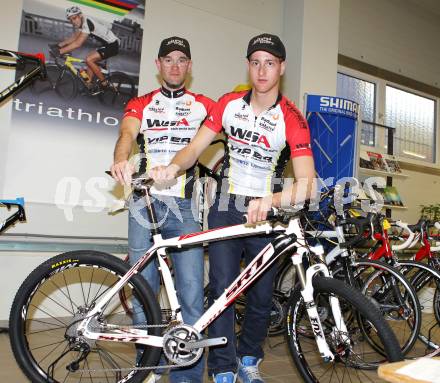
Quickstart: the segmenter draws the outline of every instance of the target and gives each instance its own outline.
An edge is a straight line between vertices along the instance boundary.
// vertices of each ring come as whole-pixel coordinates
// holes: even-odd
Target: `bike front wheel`
[[[34,270],[23,283],[15,297],[10,314],[10,338],[12,350],[19,365],[31,382],[76,382],[80,381],[101,382],[140,382],[145,379],[151,370],[134,370],[138,366],[155,366],[160,356],[160,348],[137,346],[128,339],[122,342],[93,340],[85,337],[76,330],[79,324],[95,306],[98,301],[125,275],[129,268],[124,262],[109,254],[93,251],[73,251],[53,257]],[[141,277],[135,275],[123,286],[130,305],[136,299],[136,309],[141,310],[148,320],[148,333],[160,336],[161,324],[160,310],[151,288]],[[95,331],[102,333],[108,331],[113,332],[119,327],[126,329],[132,326],[132,319],[127,315],[117,292],[103,308],[101,313],[91,320]]]
[[[315,301],[323,328],[323,336],[335,357],[333,361],[327,362],[321,357],[300,289],[296,288],[292,293],[287,304],[287,340],[290,353],[297,368],[305,382],[353,382],[377,381],[377,374],[375,370],[381,362],[395,362],[403,359],[398,342],[393,332],[380,313],[370,301],[358,291],[339,280],[316,276],[313,281]],[[330,297],[337,297],[348,333],[339,333],[337,329],[339,326],[332,312],[329,301]],[[384,355],[376,351],[365,338],[365,331],[369,332],[368,337],[374,337],[381,346]]]

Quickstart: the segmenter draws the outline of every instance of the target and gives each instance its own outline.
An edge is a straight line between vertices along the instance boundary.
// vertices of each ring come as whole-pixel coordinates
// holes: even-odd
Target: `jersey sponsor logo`
[[[307,123],[302,115],[293,104],[287,101],[286,100],[285,106],[286,104],[286,108],[296,116],[301,129],[302,128],[306,129],[308,128]]]
[[[192,138],[188,137],[179,137],[164,135],[165,136],[150,138],[152,137],[147,137],[148,144],[152,144],[166,142],[168,141],[175,144],[189,144]]]
[[[249,114],[244,114],[237,112],[239,113],[235,113],[234,118],[236,118],[243,121],[248,121]]]
[[[188,127],[189,125],[188,121],[184,118],[181,119],[177,121],[167,121],[156,119],[146,119],[147,127],[149,128],[160,127],[164,127],[183,126],[181,125],[186,126]]]
[[[311,147],[310,143],[299,143],[295,145],[295,151],[300,150],[310,149]]]
[[[263,129],[264,129],[270,132],[274,131],[277,124],[276,122],[272,122],[270,119],[263,117],[261,117],[259,126]]]
[[[259,153],[248,147],[243,148],[238,146],[230,145],[230,149],[231,151],[247,157],[250,156],[254,159],[266,162],[272,162],[272,156],[264,156]]]
[[[137,110],[135,109],[130,109],[126,111],[125,114],[132,113],[133,113],[137,114]]]
[[[240,142],[246,144],[252,143],[261,144],[267,148],[271,148],[268,139],[263,135],[257,132],[240,128],[236,128],[230,125],[231,131],[231,138],[235,138],[235,141]]]
[[[165,112],[165,108],[163,107],[157,107],[159,108],[152,106],[148,107],[148,110],[154,112],[158,114],[164,114]]]

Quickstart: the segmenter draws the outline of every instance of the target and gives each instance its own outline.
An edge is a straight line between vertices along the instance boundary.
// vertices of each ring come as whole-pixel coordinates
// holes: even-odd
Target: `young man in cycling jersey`
[[[265,219],[270,208],[299,202],[311,196],[315,172],[307,123],[293,103],[279,93],[280,79],[285,70],[285,47],[278,37],[270,34],[262,34],[251,39],[247,49],[248,69],[252,90],[226,94],[220,98],[214,109],[191,143],[174,157],[169,166],[153,168],[149,175],[159,183],[173,178],[192,165],[217,134],[223,129],[228,139],[228,150],[223,170],[225,184],[218,190],[227,191],[228,202],[219,204],[220,196],[210,210],[208,221],[210,228],[232,225],[242,223],[243,212],[236,206],[242,203],[247,206],[248,222],[254,223]],[[209,326],[209,337],[227,336],[227,346],[211,348],[208,359],[208,368],[216,383],[234,383],[237,373],[240,381],[247,383],[258,383],[262,381],[258,367],[263,356],[262,343],[266,336],[268,326],[274,275],[277,268],[271,267],[248,291],[245,317],[237,347],[234,330],[234,307],[230,307]],[[243,251],[247,264],[272,240],[266,236],[214,242],[209,247],[211,300],[218,298],[240,273],[240,261]],[[293,166],[296,182],[286,187],[281,195],[279,184],[274,186],[277,177],[281,177],[282,172],[290,157]]]
[[[102,45],[95,50],[88,53],[85,60],[87,67],[87,73],[88,77],[87,84],[91,85],[94,74],[96,75],[103,85],[107,85],[105,78],[98,64],[101,60],[107,59],[118,54],[119,50],[119,40],[109,28],[89,17],[84,15],[78,6],[72,6],[66,9],[66,17],[76,30],[71,36],[56,45],[59,50],[60,55],[71,52],[76,49],[81,47],[89,37],[93,37]]]
[[[205,118],[212,110],[214,102],[205,96],[193,93],[185,89],[184,84],[191,69],[192,64],[189,43],[185,38],[171,37],[162,41],[156,63],[162,82],[162,87],[142,96],[134,98],[127,103],[114,153],[114,162],[111,168],[112,176],[123,185],[129,185],[134,168],[128,161],[134,141],[137,139],[141,156],[139,172],[144,173],[154,166],[168,164],[177,152],[192,140]],[[165,188],[151,189],[154,199],[153,203],[162,234],[166,238],[200,231],[200,226],[194,217],[191,204],[195,172],[193,167],[182,174],[173,185]],[[192,324],[203,314],[203,297],[204,263],[202,247],[194,247],[186,250],[171,252],[178,297],[185,323]],[[135,196],[129,210],[129,225],[128,238],[130,263],[134,264],[152,245],[150,225],[143,199]],[[170,379],[171,383],[192,382],[203,382],[204,358],[191,368],[170,370]],[[159,287],[159,276],[156,263],[151,262],[141,273],[157,294]],[[134,323],[141,323],[145,319],[139,315],[134,318]]]

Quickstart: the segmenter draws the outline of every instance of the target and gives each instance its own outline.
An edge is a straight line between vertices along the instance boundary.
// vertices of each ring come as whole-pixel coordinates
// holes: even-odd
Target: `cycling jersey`
[[[91,36],[101,43],[105,45],[112,43],[119,40],[111,30],[106,26],[88,17],[83,16],[83,22],[80,31],[86,34]]]
[[[251,91],[244,91],[225,94],[221,97],[206,121],[204,125],[216,132],[220,132],[223,128],[228,140],[228,153],[224,161],[223,175],[227,175],[228,187],[228,193],[254,197],[262,197],[281,189],[279,182],[285,167],[289,159],[300,156],[312,156],[309,128],[303,116],[293,103],[280,94],[275,104],[267,110],[256,117],[250,105]]]
[[[184,89],[172,92],[163,87],[143,96],[131,99],[126,107],[124,117],[129,116],[138,118],[141,122],[141,126],[138,141],[140,152],[142,157],[139,170],[142,174],[156,165],[168,165],[177,152],[189,144],[207,115],[212,109],[214,101],[209,98],[199,94],[195,94]],[[169,188],[159,190],[153,187],[151,190],[153,194],[162,194],[185,198],[191,198],[194,184],[194,167],[187,170],[185,174],[177,178],[177,183]]]

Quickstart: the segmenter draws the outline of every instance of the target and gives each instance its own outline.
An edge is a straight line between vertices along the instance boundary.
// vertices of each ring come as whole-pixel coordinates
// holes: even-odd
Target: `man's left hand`
[[[251,224],[256,222],[265,220],[267,216],[268,211],[272,208],[272,195],[261,198],[255,199],[250,201],[247,214],[248,216],[247,222]]]

